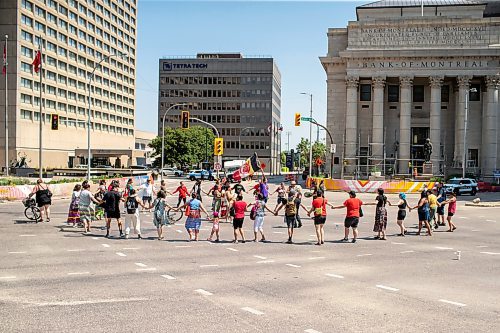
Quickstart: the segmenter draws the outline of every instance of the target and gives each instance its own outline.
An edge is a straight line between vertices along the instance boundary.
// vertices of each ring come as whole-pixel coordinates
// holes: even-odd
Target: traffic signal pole
[[[312,120],[311,118],[310,123],[322,128],[328,133],[331,143],[332,145],[333,143],[333,138],[330,132],[327,128],[327,127],[320,124],[316,121],[313,118]],[[334,154],[330,149],[331,155],[331,162],[330,169],[331,173],[330,176],[333,180],[333,174],[334,158]],[[311,147],[311,152],[312,150],[312,145]]]
[[[217,138],[220,138],[219,132],[216,127],[212,124],[195,117],[190,117],[190,120],[192,120],[200,122],[214,129],[216,133]],[[217,162],[219,162],[222,166],[222,157],[220,156],[217,157]],[[217,178],[219,178],[219,170],[216,170]]]

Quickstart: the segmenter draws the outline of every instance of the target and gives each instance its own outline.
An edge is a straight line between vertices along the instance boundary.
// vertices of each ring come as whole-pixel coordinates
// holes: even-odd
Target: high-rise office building
[[[0,44],[3,48],[4,35],[8,35],[8,95],[9,161],[26,155],[30,166],[38,167],[40,102],[43,106],[43,167],[66,167],[86,163],[87,152],[88,86],[90,76],[97,65],[92,83],[91,144],[94,164],[113,164],[120,166],[131,164],[134,147],[135,90],[136,28],[137,0],[1,0],[0,5]],[[5,166],[5,123],[3,114],[5,109],[5,81],[3,76],[0,81],[0,151],[0,165]],[[43,89],[41,102],[40,95],[39,73],[35,73],[31,64],[40,44],[43,45],[42,53]],[[59,114],[59,130],[50,130],[50,114]]]
[[[273,58],[244,57],[240,54],[216,53],[218,54],[199,54],[195,57],[175,57],[159,59],[159,92],[158,131],[161,135],[163,116],[168,108],[178,103],[188,104],[182,109],[191,111],[191,116],[213,124],[224,139],[224,150],[223,161],[238,159],[245,159],[256,151],[261,162],[266,164],[265,172],[277,173],[280,169],[281,131],[280,119],[281,93],[281,75]],[[175,108],[170,111],[165,120],[165,126],[175,127],[179,126],[179,109]]]

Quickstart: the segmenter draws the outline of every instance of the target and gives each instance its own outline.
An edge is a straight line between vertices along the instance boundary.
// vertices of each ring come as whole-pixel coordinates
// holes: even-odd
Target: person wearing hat
[[[353,232],[353,236],[352,243],[356,242],[358,236],[358,232],[357,227],[358,227],[359,219],[362,215],[361,206],[362,208],[363,203],[360,199],[356,198],[356,193],[352,190],[348,192],[349,198],[340,206],[333,206],[332,209],[341,209],[345,207],[347,210],[345,219],[344,223],[345,231],[345,237],[341,241],[347,242],[349,235],[349,228],[352,228]]]
[[[275,211],[274,214],[277,215],[280,210],[284,207],[285,209],[285,221],[287,225],[288,231],[288,239],[287,243],[289,244],[293,243],[292,238],[293,238],[294,228],[298,227],[297,221],[298,211],[301,206],[307,212],[307,208],[302,205],[299,197],[299,193],[292,189],[288,193],[288,197],[286,203],[282,203]]]

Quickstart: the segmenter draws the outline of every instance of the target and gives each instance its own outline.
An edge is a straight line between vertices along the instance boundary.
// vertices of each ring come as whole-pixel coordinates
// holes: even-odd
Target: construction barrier
[[[307,187],[310,187],[311,181],[315,180],[318,185],[321,180],[324,180],[325,189],[333,191],[354,191],[358,193],[376,193],[378,188],[382,188],[387,193],[398,193],[402,192],[407,193],[417,193],[422,191],[426,186],[431,189],[435,186],[436,182],[408,181],[404,180],[390,181],[380,181],[358,180],[327,179],[320,178],[308,178],[306,183]]]

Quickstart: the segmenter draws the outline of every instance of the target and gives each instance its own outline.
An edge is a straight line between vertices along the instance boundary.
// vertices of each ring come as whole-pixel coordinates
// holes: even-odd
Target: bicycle
[[[169,221],[176,222],[180,220],[183,216],[183,211],[178,210],[178,211],[173,208],[169,208],[167,212],[167,217]]]
[[[30,198],[26,198],[22,201],[25,208],[24,213],[25,217],[31,221],[35,221],[35,223],[37,223],[41,220],[42,216],[41,210],[36,206],[36,202],[34,199]]]

